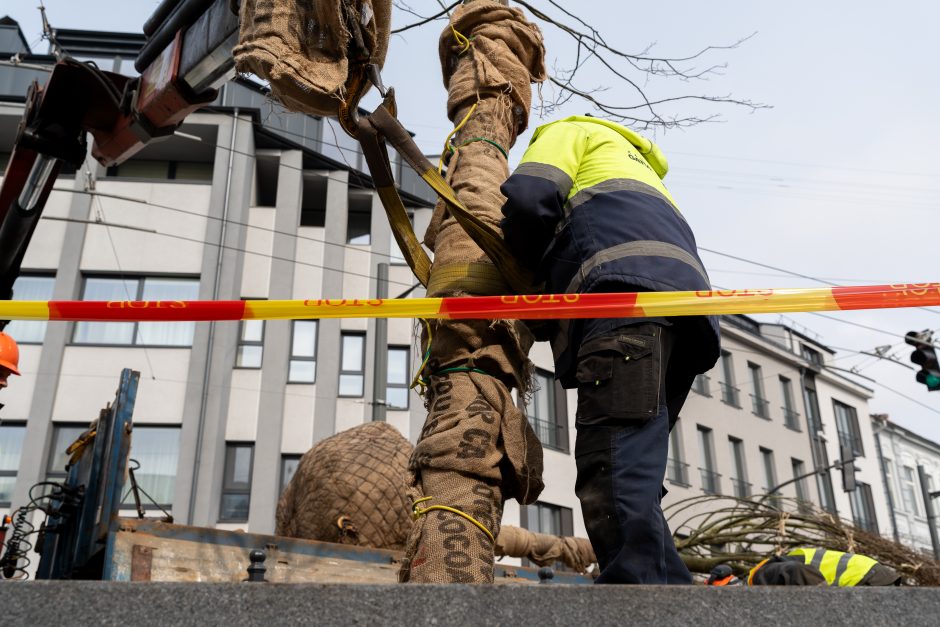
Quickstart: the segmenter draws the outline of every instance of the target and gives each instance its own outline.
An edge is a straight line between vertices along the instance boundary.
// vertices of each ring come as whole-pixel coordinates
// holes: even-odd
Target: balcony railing
[[[754,394],[750,394],[752,405],[752,411],[754,415],[766,420],[770,420],[769,407],[769,401],[760,396]]]
[[[689,481],[689,464],[680,461],[680,460],[669,458],[667,462],[666,478],[672,483],[680,486],[687,487],[691,485]]]
[[[544,447],[562,451],[566,451],[567,440],[564,436],[565,427],[554,422],[543,420],[531,416],[527,416],[540,441]]]
[[[693,381],[692,391],[706,397],[711,397],[712,395],[710,389],[710,377],[703,374],[698,374]]]
[[[738,498],[747,498],[751,496],[752,490],[752,484],[741,479],[731,478],[734,496]]]
[[[721,475],[708,469],[699,468],[701,474],[702,490],[707,494],[721,494],[720,481]]]
[[[718,382],[721,389],[721,398],[722,402],[736,408],[741,408],[739,397],[740,389],[724,382]]]
[[[800,414],[786,407],[782,407],[784,418],[784,423],[787,428],[796,431],[801,431],[799,419]]]

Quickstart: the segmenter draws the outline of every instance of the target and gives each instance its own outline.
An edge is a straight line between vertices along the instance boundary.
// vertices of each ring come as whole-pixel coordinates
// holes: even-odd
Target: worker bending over
[[[576,486],[587,530],[601,567],[598,583],[687,584],[693,580],[678,554],[660,506],[670,433],[696,374],[710,370],[719,356],[719,334],[717,318],[698,316],[681,318],[635,318],[558,321],[552,339],[557,377],[566,388],[578,387],[576,459],[578,476]],[[587,116],[573,116],[538,128],[518,168],[500,188],[506,197],[502,224],[505,240],[521,264],[536,272],[547,293],[573,293],[710,290],[709,278],[699,258],[693,233],[661,180],[668,168],[665,159],[652,142],[615,123]]]
[[[797,548],[782,556],[774,556],[761,562],[750,571],[748,578],[748,585],[814,585],[846,587],[865,586],[885,586],[900,585],[901,579],[895,570],[878,562],[873,558],[863,555],[819,548]]]

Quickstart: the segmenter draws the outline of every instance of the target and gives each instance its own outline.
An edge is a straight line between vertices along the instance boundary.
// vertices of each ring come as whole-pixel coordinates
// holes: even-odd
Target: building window
[[[733,368],[733,361],[732,354],[727,351],[721,351],[721,358],[722,372],[724,380],[719,383],[721,390],[721,399],[724,403],[740,409],[739,394],[740,390],[735,385],[735,380]]]
[[[748,362],[748,366],[753,392],[751,395],[752,403],[752,412],[759,417],[765,419],[770,419],[769,410],[769,402],[765,397],[763,383],[762,367],[756,364]]]
[[[5,422],[0,425],[0,507],[10,507],[21,455],[23,442],[26,430],[26,424]]]
[[[720,494],[720,476],[715,470],[714,456],[713,433],[711,429],[697,424],[698,441],[699,445],[700,471],[703,491],[708,494]]]
[[[147,160],[131,160],[116,166],[110,166],[107,170],[106,177],[152,180],[176,180],[186,182],[211,182],[213,171],[213,163],[182,161]]]
[[[300,222],[300,226],[305,227],[324,228],[326,221],[326,210],[328,191],[328,177],[317,175],[306,170],[303,174],[302,200]]]
[[[794,485],[797,501],[801,503],[805,503],[809,501],[808,495],[805,482],[805,479],[798,479],[796,478],[806,474],[805,463],[801,460],[795,458],[791,458],[791,464],[793,479],[795,480]]]
[[[804,359],[817,366],[823,366],[823,361],[822,354],[818,351],[804,344],[801,344],[801,354]]]
[[[570,537],[574,535],[573,514],[571,508],[540,502],[520,507],[520,526],[533,532],[557,536]],[[552,566],[557,570],[569,570],[562,562],[557,562]],[[522,565],[529,565],[528,560],[524,560]]]
[[[855,525],[860,528],[873,533],[878,533],[878,527],[871,488],[868,483],[858,482],[856,489],[850,493],[851,508]]]
[[[356,245],[371,245],[371,228],[373,193],[369,190],[359,190],[350,188],[347,227],[347,244]]]
[[[47,301],[52,299],[55,280],[53,276],[22,275],[22,274],[16,278],[13,287],[13,299],[21,301]],[[47,323],[43,321],[11,321],[4,330],[20,344],[39,344],[43,341]]]
[[[341,365],[338,394],[342,397],[362,397],[364,389],[365,339],[365,334],[361,333],[342,332],[341,337]]]
[[[886,486],[887,494],[889,498],[889,503],[892,508],[897,506],[896,494],[893,477],[893,464],[891,459],[883,458],[882,460],[882,464],[884,475],[884,481]]]
[[[225,463],[219,522],[247,522],[249,513],[254,445],[249,443],[226,443]]]
[[[804,399],[806,410],[808,427],[810,431],[811,436],[815,438],[824,431],[815,384],[814,378],[810,377],[806,377],[804,391]]]
[[[734,496],[738,498],[748,498],[751,494],[751,484],[747,482],[747,475],[744,446],[743,441],[738,438],[729,436],[729,443],[733,465],[733,469],[734,473],[731,478]]]
[[[281,459],[280,480],[280,493],[282,494],[287,487],[297,470],[302,455],[296,454],[284,454]]]
[[[318,322],[314,320],[293,320],[292,325],[291,357],[289,362],[288,383],[316,383],[316,366]]]
[[[670,432],[669,437],[667,468],[666,477],[671,483],[685,487],[690,487],[688,470],[689,464],[684,462],[684,458],[679,431],[679,424],[677,423]]]
[[[529,420],[544,447],[568,453],[568,434],[567,405],[565,392],[555,380],[553,374],[543,370],[537,369],[534,376],[536,389],[532,395],[531,402],[524,408]]]
[[[817,486],[820,497],[820,504],[823,509],[833,515],[838,515],[832,483],[831,472],[828,470],[822,470],[830,467],[828,452],[824,442],[814,437],[812,445],[815,447],[817,459]]]
[[[75,327],[73,341],[77,344],[166,346],[192,346],[195,322],[78,322]],[[86,277],[81,299],[95,301],[161,301],[167,303],[198,298],[199,284],[197,279],[158,278],[152,277],[136,278]]]
[[[705,397],[711,397],[710,384],[710,377],[704,374],[697,374],[693,381],[692,390],[693,391]]]
[[[236,357],[235,368],[255,369],[262,368],[264,329],[265,324],[263,320],[243,320],[240,324],[240,331]]]
[[[572,509],[565,507],[541,502],[537,502],[521,508],[525,513],[525,521],[521,522],[523,527],[533,532],[559,536],[574,536]]]
[[[760,453],[764,470],[764,479],[765,481],[764,492],[770,494],[772,489],[776,488],[777,484],[773,451],[764,447],[760,447]]]
[[[386,404],[389,409],[398,410],[408,410],[410,393],[410,348],[406,346],[390,346],[388,350],[388,361],[386,391]]]
[[[796,431],[800,431],[799,414],[795,409],[793,400],[792,383],[790,379],[786,377],[780,376],[779,378],[783,402],[782,408],[784,416],[784,423],[787,428]]]
[[[837,400],[833,400],[834,411],[835,413],[837,430],[840,444],[850,448],[856,457],[860,457],[864,456],[864,451],[856,409]]]
[[[165,427],[134,425],[131,439],[130,457],[139,463],[139,469],[135,470],[135,477],[140,488],[149,495],[156,504],[164,508],[172,507],[175,490],[175,483],[178,470],[180,431],[179,427]],[[141,502],[143,506],[154,505],[142,494]],[[133,497],[129,493],[122,503],[133,504]],[[128,480],[126,487],[131,487]]]
[[[50,480],[61,481],[67,476],[66,466],[70,457],[65,450],[84,433],[88,427],[80,423],[70,424],[64,423],[53,425],[52,447],[48,456],[46,474]]]
[[[907,466],[903,466],[901,470],[901,488],[904,510],[917,516],[921,515],[916,494],[916,473],[913,467]]]

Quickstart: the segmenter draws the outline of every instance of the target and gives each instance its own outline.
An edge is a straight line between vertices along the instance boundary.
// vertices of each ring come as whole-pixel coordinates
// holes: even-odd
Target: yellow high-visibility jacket
[[[576,293],[620,291],[688,291],[711,290],[709,278],[699,257],[693,233],[662,181],[669,167],[655,144],[623,126],[593,117],[573,116],[537,128],[519,166],[500,188],[506,199],[502,224],[505,240],[521,264],[536,272],[550,293]],[[702,373],[714,364],[718,356],[718,321],[713,316],[682,322],[700,329],[688,360]],[[575,385],[572,372],[580,341],[572,324],[562,320],[553,344],[557,375],[567,388]]]
[[[799,548],[787,554],[792,557],[801,557],[805,563],[818,569],[826,579],[829,585],[837,585],[841,587],[856,586],[878,562],[872,558],[862,555],[825,549]]]

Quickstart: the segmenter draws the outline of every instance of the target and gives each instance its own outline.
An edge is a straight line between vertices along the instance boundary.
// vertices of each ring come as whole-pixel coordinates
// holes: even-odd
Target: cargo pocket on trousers
[[[659,408],[661,351],[660,332],[658,328],[652,333],[626,333],[594,339],[586,343],[580,350],[576,376],[578,383],[578,404],[577,419],[579,424],[600,424],[606,419],[619,420],[646,420],[656,415]]]

